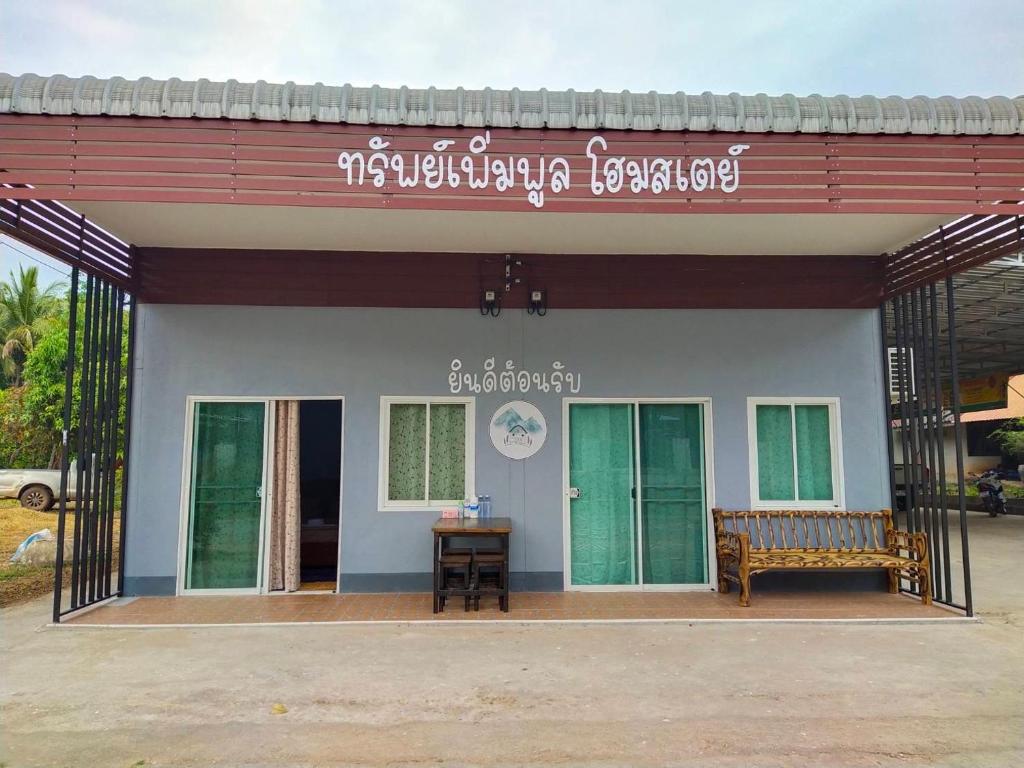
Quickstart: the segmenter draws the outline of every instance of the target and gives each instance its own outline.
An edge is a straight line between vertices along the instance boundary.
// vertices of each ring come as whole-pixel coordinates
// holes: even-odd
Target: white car
[[[46,511],[52,508],[58,499],[61,479],[61,470],[37,469],[0,469],[0,498],[17,498],[23,507],[34,510]],[[76,466],[73,462],[69,474],[68,500],[74,500],[77,474]]]

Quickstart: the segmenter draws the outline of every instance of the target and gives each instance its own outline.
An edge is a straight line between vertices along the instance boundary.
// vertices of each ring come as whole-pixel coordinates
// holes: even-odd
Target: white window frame
[[[830,509],[842,511],[846,510],[840,402],[839,397],[747,397],[748,419],[748,441],[751,509]],[[830,445],[832,453],[832,469],[833,499],[807,500],[761,500],[759,493],[759,467],[758,463],[756,407],[760,405],[790,405],[792,418],[795,422],[795,411],[793,406],[808,405],[825,405],[829,407],[830,427]],[[795,424],[793,430],[793,443],[794,489],[798,494],[798,474]]]
[[[439,512],[442,508],[458,505],[463,499],[442,500],[430,499],[419,502],[412,500],[388,500],[389,463],[390,411],[392,405],[401,404],[427,405],[427,417],[426,430],[427,440],[425,470],[425,487],[429,492],[429,474],[430,464],[429,445],[430,425],[429,414],[431,405],[461,404],[466,408],[465,431],[465,487],[467,496],[475,495],[475,397],[428,396],[385,396],[380,398],[378,476],[378,511],[424,511]]]

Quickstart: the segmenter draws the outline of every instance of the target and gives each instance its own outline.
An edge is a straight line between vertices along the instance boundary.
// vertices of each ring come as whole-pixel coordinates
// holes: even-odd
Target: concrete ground
[[[153,629],[43,628],[49,604],[41,601],[0,613],[0,763],[9,766],[378,766],[462,765],[887,766],[1012,766],[1024,763],[1024,517],[991,519],[970,515],[976,601],[983,623],[876,624],[390,625]]]

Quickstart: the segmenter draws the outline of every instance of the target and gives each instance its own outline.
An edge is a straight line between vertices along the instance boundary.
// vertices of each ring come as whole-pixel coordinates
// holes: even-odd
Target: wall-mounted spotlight
[[[485,290],[481,292],[480,303],[480,315],[496,317],[500,315],[501,309],[501,303],[496,291],[492,290]]]
[[[529,293],[529,301],[527,309],[528,314],[535,314],[542,317],[547,313],[546,290],[541,290],[531,289]]]

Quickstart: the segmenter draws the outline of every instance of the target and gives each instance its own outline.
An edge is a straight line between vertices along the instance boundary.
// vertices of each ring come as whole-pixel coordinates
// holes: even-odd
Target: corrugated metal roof
[[[673,94],[589,91],[399,88],[283,84],[228,82],[109,78],[0,74],[0,113],[217,118],[388,125],[605,129],[881,134],[1001,135],[1024,134],[1024,97],[876,97],[765,95]]]

